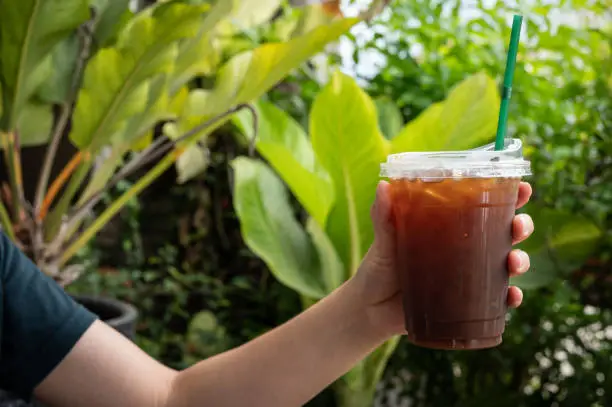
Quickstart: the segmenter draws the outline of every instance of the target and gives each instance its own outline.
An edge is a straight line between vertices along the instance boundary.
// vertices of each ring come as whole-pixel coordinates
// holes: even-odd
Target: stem
[[[166,155],[162,160],[134,185],[108,206],[100,216],[90,225],[62,252],[59,262],[60,267],[65,265],[105,224],[109,222],[116,213],[130,200],[147,187],[173,164],[187,147],[199,137],[199,133],[205,129],[213,130],[226,121],[232,115],[249,105],[241,104],[195,127],[169,144],[170,149],[175,146],[175,150]],[[109,189],[118,182],[150,161],[152,156],[158,157],[160,152],[165,152],[167,145],[156,145],[158,149],[147,149],[151,155],[147,156],[139,155],[139,161],[136,166],[133,162],[126,164],[132,169],[128,173],[120,171],[121,178],[114,179],[77,210],[71,219],[65,225],[67,230],[73,228],[74,224],[80,222],[87,212],[89,208],[94,206]],[[184,146],[178,146],[184,142]]]
[[[50,207],[60,190],[72,175],[83,159],[83,158],[88,159],[88,152],[82,153],[84,152],[78,151],[64,168],[60,174],[55,180],[48,191],[43,200],[37,215],[39,221],[43,221]]]
[[[19,149],[15,144],[16,134],[12,131],[6,132],[0,132],[0,136],[3,147],[5,159],[7,166],[11,189],[12,209],[16,221],[21,220],[21,206],[23,194],[22,183],[20,183],[21,165],[18,153]]]
[[[61,197],[49,214],[45,219],[45,238],[49,240],[58,233],[64,217],[69,208],[73,198],[81,186],[82,182],[88,174],[92,164],[90,156],[90,159],[81,161],[77,169],[72,176]]]
[[[16,242],[16,238],[14,233],[14,229],[9,215],[3,202],[0,199],[0,222],[4,231],[10,239],[14,242]]]
[[[81,29],[81,49],[75,65],[71,86],[70,86],[67,100],[62,104],[61,113],[52,135],[51,140],[46,151],[40,176],[36,191],[34,204],[35,212],[38,215],[41,208],[50,177],[52,168],[62,136],[64,135],[67,125],[72,113],[72,107],[78,94],[79,86],[86,62],[89,56],[92,40],[91,35],[87,29]]]
[[[91,198],[96,193],[114,176],[117,169],[123,162],[123,158],[130,149],[128,145],[124,144],[117,147],[111,153],[102,163],[99,163],[86,187],[84,191],[80,196],[75,206],[77,208],[81,206]]]
[[[215,117],[204,122],[193,128],[177,139],[168,143],[163,143],[163,138],[158,139],[145,150],[130,161],[103,187],[82,204],[74,210],[68,221],[70,230],[74,227],[74,222],[79,223],[82,219],[104,196],[109,191],[120,182],[150,162],[168,153],[171,149],[176,148],[178,144],[191,138],[206,129],[222,121],[243,108],[251,109],[256,119],[257,115],[252,106],[245,104],[241,104]]]
[[[253,124],[253,136],[249,143],[249,148],[248,152],[250,157],[254,156],[255,152],[256,144],[258,139],[259,127],[259,116],[256,110],[252,104],[245,104],[241,106],[249,110],[252,116]]]
[[[117,199],[72,243],[68,247],[62,254],[60,258],[60,267],[64,265],[111,219],[128,201],[139,193],[148,186],[166,170],[179,156],[180,152],[176,151],[167,156],[158,164],[134,185]]]

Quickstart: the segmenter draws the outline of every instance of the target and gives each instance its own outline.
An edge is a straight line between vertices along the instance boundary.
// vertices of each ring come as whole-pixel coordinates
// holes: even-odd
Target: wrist
[[[355,326],[356,335],[365,338],[374,343],[381,344],[395,335],[396,333],[392,328],[387,326],[384,315],[380,316],[380,308],[378,304],[372,304],[367,301],[367,288],[362,280],[356,275],[345,283],[339,290],[345,290],[343,294],[346,298],[347,307],[345,312],[347,320],[353,321],[350,323]]]

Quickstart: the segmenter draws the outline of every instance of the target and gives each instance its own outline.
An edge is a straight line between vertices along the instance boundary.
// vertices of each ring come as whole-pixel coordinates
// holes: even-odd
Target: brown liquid
[[[501,343],[505,322],[508,281],[507,258],[512,246],[512,221],[515,211],[519,180],[506,178],[489,179],[467,178],[459,180],[448,179],[438,182],[427,182],[402,179],[391,181],[394,219],[397,235],[397,260],[402,288],[406,330],[410,341],[420,346],[443,349],[476,349],[492,347]]]

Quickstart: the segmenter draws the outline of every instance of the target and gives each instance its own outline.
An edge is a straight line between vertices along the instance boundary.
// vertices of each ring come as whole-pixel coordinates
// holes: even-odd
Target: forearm
[[[321,301],[280,327],[240,347],[204,361],[178,374],[173,383],[167,407],[216,406],[236,406],[241,405],[273,407],[300,406],[347,371],[386,339],[372,330],[366,322],[365,307],[360,308],[359,294],[349,282]]]

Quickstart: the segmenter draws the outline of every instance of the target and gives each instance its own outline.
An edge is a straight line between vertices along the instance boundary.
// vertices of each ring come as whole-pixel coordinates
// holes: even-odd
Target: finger
[[[508,257],[508,265],[509,275],[512,277],[517,276],[523,274],[529,270],[530,266],[530,259],[527,253],[521,250],[516,249],[511,252]]]
[[[513,244],[516,244],[521,242],[528,238],[534,231],[534,224],[532,218],[527,214],[519,214],[514,217],[512,226]]]
[[[518,209],[524,206],[529,200],[531,196],[533,191],[531,186],[529,183],[525,182],[521,182],[519,185],[518,195],[516,207]]]
[[[512,308],[516,308],[520,306],[522,302],[523,298],[523,293],[521,289],[517,287],[513,286],[510,286],[508,292],[508,296],[507,301],[508,307]]]
[[[393,241],[393,235],[394,231],[392,223],[391,188],[390,184],[382,180],[377,187],[376,194],[376,198],[371,210],[371,215],[374,226],[375,236],[377,241],[384,246],[390,246]]]

